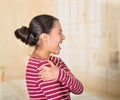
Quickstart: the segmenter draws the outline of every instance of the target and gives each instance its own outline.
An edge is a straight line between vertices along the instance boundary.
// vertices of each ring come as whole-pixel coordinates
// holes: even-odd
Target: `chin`
[[[58,55],[61,53],[58,51],[56,52],[52,52],[53,54]]]

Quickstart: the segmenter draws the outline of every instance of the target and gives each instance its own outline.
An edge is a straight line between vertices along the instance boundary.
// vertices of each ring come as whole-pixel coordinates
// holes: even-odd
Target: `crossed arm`
[[[68,87],[70,91],[75,94],[81,94],[83,91],[83,84],[77,79],[75,77],[70,71],[63,61],[60,59],[60,66],[62,67],[58,67],[53,64],[53,62],[49,61],[49,62],[51,66],[52,67],[43,66],[39,68],[40,72],[39,73],[40,78],[45,81],[54,80],[55,80],[59,81],[62,85],[67,87],[67,89]]]

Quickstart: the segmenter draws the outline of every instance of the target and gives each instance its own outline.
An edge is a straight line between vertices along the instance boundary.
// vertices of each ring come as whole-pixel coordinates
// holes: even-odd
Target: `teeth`
[[[58,46],[59,46],[60,49],[61,47],[62,42],[63,41],[59,42]]]
[[[59,43],[58,46],[61,47],[61,43]]]
[[[60,46],[60,45],[61,44],[57,45]]]

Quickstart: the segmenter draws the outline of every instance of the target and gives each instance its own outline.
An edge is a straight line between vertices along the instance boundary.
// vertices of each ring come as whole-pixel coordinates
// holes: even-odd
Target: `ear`
[[[44,33],[42,33],[39,38],[45,41],[47,40],[48,36],[48,34]]]

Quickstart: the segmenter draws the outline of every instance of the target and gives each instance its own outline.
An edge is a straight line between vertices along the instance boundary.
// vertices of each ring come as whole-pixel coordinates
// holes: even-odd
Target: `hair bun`
[[[14,32],[17,39],[19,39],[26,44],[27,44],[28,38],[29,37],[28,28],[26,26],[22,26],[22,27],[18,29]]]

